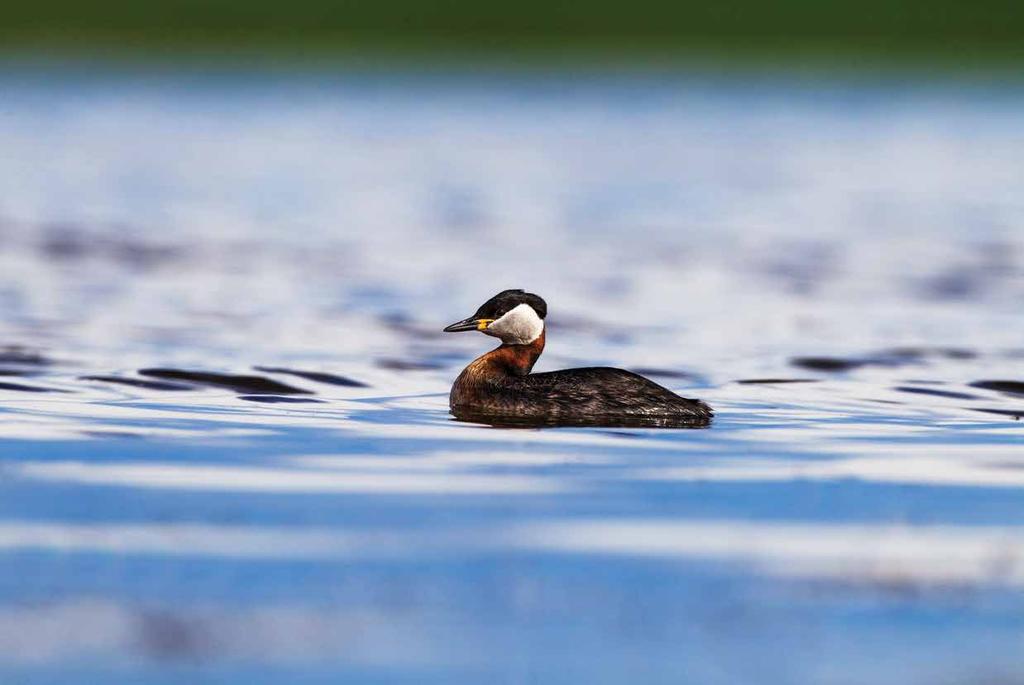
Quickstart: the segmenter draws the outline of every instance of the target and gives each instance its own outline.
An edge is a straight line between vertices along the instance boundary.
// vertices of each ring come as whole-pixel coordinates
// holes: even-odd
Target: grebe
[[[683,398],[642,376],[620,369],[604,367],[577,368],[537,374],[529,373],[544,349],[547,304],[537,295],[514,289],[502,291],[480,306],[474,315],[443,328],[445,332],[478,331],[499,338],[503,344],[469,364],[454,382],[450,395],[450,411],[457,419],[495,424],[688,427],[707,425],[713,416],[713,410],[701,400]]]

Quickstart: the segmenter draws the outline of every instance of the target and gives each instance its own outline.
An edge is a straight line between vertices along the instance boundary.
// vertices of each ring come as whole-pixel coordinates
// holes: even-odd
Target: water
[[[7,682],[407,682],[978,683],[1024,681],[1024,327],[1024,91],[1017,86],[926,83],[546,75],[105,73],[9,66],[0,77],[0,680]],[[550,304],[548,347],[536,370],[599,364],[632,368],[717,408],[716,422],[706,430],[499,429],[451,421],[446,390],[462,366],[492,342],[482,336],[438,332],[507,286],[529,288]]]

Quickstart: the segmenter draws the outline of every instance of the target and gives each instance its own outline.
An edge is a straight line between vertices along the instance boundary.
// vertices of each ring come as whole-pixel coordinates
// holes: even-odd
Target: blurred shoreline
[[[945,73],[995,71],[1014,73],[1024,61],[1024,14],[1017,3],[997,0],[970,3],[920,0],[810,3],[793,0],[770,4],[739,0],[729,3],[653,0],[625,4],[599,0],[587,3],[526,1],[509,5],[451,0],[439,3],[393,0],[373,4],[311,0],[278,3],[267,0],[216,0],[201,2],[186,0],[157,5],[110,0],[84,4],[59,1],[43,5],[23,3],[6,8],[0,27],[0,62],[15,59],[164,62],[235,62],[284,67],[346,64],[421,69],[527,68],[711,70],[868,71],[895,69]]]
[[[580,50],[569,52],[534,50],[480,52],[432,49],[393,51],[378,47],[366,49],[297,51],[240,47],[217,50],[201,47],[183,49],[179,46],[149,47],[144,49],[65,45],[43,49],[11,49],[0,46],[0,74],[6,79],[31,81],[39,77],[56,78],[179,77],[197,73],[206,76],[301,79],[361,78],[414,79],[422,75],[433,79],[496,78],[512,81],[522,78],[541,85],[548,78],[554,83],[607,83],[622,79],[630,82],[731,83],[823,87],[858,85],[909,87],[913,89],[953,86],[1009,89],[1007,93],[1016,93],[1024,83],[1024,58],[989,55],[970,60],[949,60],[923,55],[891,59],[861,54],[780,54],[691,52],[630,54]]]

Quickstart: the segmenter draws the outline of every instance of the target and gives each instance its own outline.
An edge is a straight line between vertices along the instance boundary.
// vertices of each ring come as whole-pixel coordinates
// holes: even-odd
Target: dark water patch
[[[18,345],[0,347],[0,363],[10,364],[41,366],[50,365],[54,362],[35,350]]]
[[[1024,396],[1024,382],[1020,381],[998,380],[985,380],[970,383],[970,386],[983,389],[1001,392],[1016,396]]]
[[[411,337],[425,339],[440,338],[442,331],[438,327],[424,324],[416,321],[411,317],[403,313],[392,312],[378,317],[382,324],[391,330]]]
[[[214,649],[211,637],[202,622],[185,618],[164,610],[148,610],[138,614],[136,637],[139,649],[148,657],[163,661],[178,661],[188,663],[193,663],[208,657]]]
[[[91,247],[83,231],[69,225],[55,224],[45,228],[46,233],[39,245],[40,251],[49,259],[57,261],[82,259],[90,253]]]
[[[141,434],[124,431],[112,431],[90,430],[80,431],[83,436],[104,439],[120,439],[125,438],[138,439],[143,437]]]
[[[967,408],[975,411],[990,414],[1006,416],[1018,421],[1024,416],[1024,408],[1020,409],[980,408]]]
[[[0,376],[15,376],[22,377],[33,376],[38,375],[39,372],[20,369],[0,369]]]
[[[895,360],[901,359],[912,360],[928,358],[941,358],[953,360],[966,360],[978,358],[977,351],[964,348],[948,347],[897,347],[881,351],[878,356]]]
[[[896,347],[857,357],[848,358],[821,356],[797,357],[790,360],[792,365],[810,370],[830,372],[844,372],[867,366],[888,367],[898,367],[906,365],[921,364],[930,359],[938,358],[946,360],[966,360],[976,358],[978,354],[970,349],[945,347]]]
[[[323,403],[323,401],[318,399],[308,398],[284,397],[271,395],[240,395],[238,399],[255,402],[266,403]]]
[[[148,270],[178,261],[184,256],[184,251],[177,247],[140,242],[119,240],[108,243],[108,251],[112,259],[119,263],[133,268],[137,270]]]
[[[126,378],[114,376],[94,375],[80,377],[80,380],[102,382],[116,384],[145,389],[164,391],[178,391],[193,390],[197,386],[182,383],[164,382],[130,378]]]
[[[6,390],[23,392],[42,393],[64,393],[69,391],[64,390],[34,386],[25,385],[17,383],[4,382],[0,382],[0,390]]]
[[[435,361],[417,360],[407,360],[392,358],[382,358],[376,360],[376,364],[379,368],[396,371],[416,371],[437,370],[445,368],[445,365]]]
[[[743,379],[734,381],[739,384],[790,384],[813,383],[821,382],[817,379],[809,379],[799,378],[795,379],[785,378],[765,378],[761,379]]]
[[[49,260],[61,262],[72,262],[95,258],[112,261],[120,265],[139,270],[148,270],[181,259],[184,255],[183,248],[126,238],[121,235],[111,236],[98,236],[84,229],[71,225],[55,225],[47,228],[46,233],[39,244],[39,250]],[[123,228],[113,228],[114,232],[122,234],[125,232]]]
[[[939,390],[924,387],[906,386],[898,386],[893,389],[900,392],[940,397],[952,399],[964,399],[968,400],[979,399],[976,395],[951,391]]]
[[[981,274],[975,273],[959,268],[951,269],[927,279],[922,283],[921,294],[926,298],[940,301],[955,300],[967,300],[979,298],[987,282]]]
[[[648,376],[687,380],[699,380],[698,376],[694,374],[679,370],[659,368],[655,367],[636,367],[628,370],[639,375]]]
[[[791,364],[798,367],[811,370],[832,372],[847,371],[855,369],[862,366],[866,363],[861,360],[836,358],[830,357],[798,357],[791,359]]]
[[[984,294],[997,288],[1008,278],[1012,278],[1016,272],[1017,267],[1014,244],[1000,241],[988,241],[965,248],[964,261],[946,266],[937,273],[922,282],[922,294],[927,298],[941,300],[980,300]]]
[[[231,389],[242,394],[266,394],[277,395],[300,394],[314,394],[310,391],[298,388],[262,376],[222,374],[218,373],[160,368],[140,369],[139,374],[144,376],[172,380],[188,381],[198,384]]]
[[[291,375],[315,382],[346,387],[356,387],[363,388],[370,387],[368,384],[343,376],[321,372],[297,370],[280,367],[273,367],[255,366],[255,370],[267,373],[274,373]]]

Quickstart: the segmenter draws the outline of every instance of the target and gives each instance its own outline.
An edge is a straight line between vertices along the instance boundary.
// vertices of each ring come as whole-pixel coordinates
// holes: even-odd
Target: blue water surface
[[[0,683],[636,682],[655,683],[1008,683],[1024,680],[1024,199],[1024,93],[1017,84],[946,83],[914,77],[804,81],[792,76],[210,72],[7,65],[0,78]],[[457,372],[492,341],[476,334],[444,335],[439,330],[507,286],[529,288],[549,301],[548,348],[537,369],[606,364],[637,370],[674,390],[712,403],[718,416],[707,429],[497,428],[453,421],[446,394]]]

